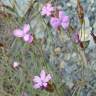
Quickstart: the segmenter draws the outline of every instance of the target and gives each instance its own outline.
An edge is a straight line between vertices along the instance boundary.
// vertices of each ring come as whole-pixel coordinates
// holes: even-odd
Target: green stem
[[[58,96],[60,96],[60,95],[57,88],[55,84],[54,83],[54,88]]]

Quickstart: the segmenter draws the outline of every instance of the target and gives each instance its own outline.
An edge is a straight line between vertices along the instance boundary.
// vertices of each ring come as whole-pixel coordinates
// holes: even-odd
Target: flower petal
[[[46,6],[48,8],[52,7],[51,3],[47,3]]]
[[[48,3],[42,7],[41,15],[43,15],[50,16],[51,14],[51,13],[54,9],[51,4],[52,3]]]
[[[62,23],[61,24],[64,29],[68,28],[69,24],[69,17],[68,16],[64,16],[62,19]]]
[[[61,24],[59,18],[53,17],[52,17],[50,21],[51,26],[54,28],[58,28],[60,25]]]
[[[65,15],[66,14],[62,11],[59,11],[59,18],[62,19]]]
[[[33,41],[33,36],[29,34],[25,34],[25,36],[23,38],[25,42],[30,43]]]
[[[41,78],[38,76],[34,76],[33,81],[37,83],[41,83]]]
[[[41,87],[41,84],[37,83],[38,84],[35,84],[34,83],[33,88],[37,89]]]
[[[46,7],[45,6],[42,8],[41,15],[45,15],[46,13]]]
[[[45,70],[42,70],[40,74],[40,77],[42,81],[44,81],[46,76]]]
[[[30,34],[29,36],[29,34],[25,34],[25,36],[23,38],[26,43],[29,39]]]
[[[29,37],[28,43],[32,43],[33,40],[33,36],[31,34]]]
[[[51,75],[49,74],[48,74],[45,79],[44,82],[47,82],[52,79]]]
[[[28,33],[30,29],[30,25],[29,24],[25,24],[23,28],[24,33]]]
[[[45,87],[47,87],[47,83],[44,82],[43,85]]]
[[[19,29],[16,29],[13,31],[13,35],[17,37],[23,37],[24,36],[24,32],[23,31]]]
[[[51,3],[47,3],[46,5],[46,9],[50,11],[50,12],[53,11],[54,11],[54,6],[53,8]]]
[[[51,14],[51,12],[49,10],[46,14],[46,16],[50,16]]]

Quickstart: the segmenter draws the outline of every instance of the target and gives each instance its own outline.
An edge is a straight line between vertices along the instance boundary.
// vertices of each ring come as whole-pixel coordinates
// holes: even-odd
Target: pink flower
[[[60,18],[52,17],[50,21],[51,26],[55,29],[58,29],[56,28],[60,27],[61,23],[59,19]]]
[[[13,33],[14,36],[18,37],[22,37],[25,42],[30,43],[33,41],[33,37],[30,33],[29,35],[30,28],[29,24],[26,24],[24,25],[22,30],[20,29],[15,29]]]
[[[41,12],[41,16],[42,15],[50,16],[52,11],[54,10],[54,9],[50,3],[48,3],[44,6],[43,7]]]
[[[34,76],[33,80],[34,84],[34,86],[32,86],[36,89],[41,88],[46,88],[49,81],[50,80],[52,79],[51,75],[49,74],[46,75],[45,70],[42,70],[40,74],[40,76]]]
[[[65,29],[68,28],[69,24],[69,17],[65,15],[63,11],[59,11],[59,17],[58,18],[56,17],[51,17],[50,22],[50,23],[52,27],[57,29],[57,28],[61,26]]]

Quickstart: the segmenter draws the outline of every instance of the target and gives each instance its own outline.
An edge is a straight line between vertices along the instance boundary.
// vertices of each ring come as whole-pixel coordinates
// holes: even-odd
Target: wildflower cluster
[[[66,16],[63,11],[57,10],[56,11],[54,7],[51,7],[53,6],[49,3],[47,4],[42,8],[41,15],[50,16],[50,25],[55,29],[57,29],[62,26],[64,29],[68,28],[69,24],[69,16]],[[56,13],[58,14],[53,14]]]
[[[70,20],[69,21],[69,16],[65,15],[66,14],[62,11],[52,6],[51,3],[49,3],[45,4],[42,8],[41,13],[42,16],[48,16],[50,17],[50,21],[49,21],[51,26],[55,29],[56,29],[56,30],[61,28],[62,27],[64,29],[68,29]],[[43,89],[47,90],[51,89],[49,87],[49,84],[52,88],[53,85],[49,83],[52,79],[51,74],[46,74],[45,70],[41,70],[40,76],[34,76],[33,81],[32,79],[33,83],[33,87],[36,89]],[[23,39],[24,41],[28,43],[32,43],[33,39],[33,37],[29,31],[30,31],[30,27],[29,24],[25,24],[22,29],[15,29],[13,33],[13,34],[15,37],[19,37]],[[74,42],[79,44],[80,45],[82,44],[79,37],[78,33],[74,32],[72,35],[72,39]],[[19,66],[19,63],[18,62],[14,62],[13,67],[15,68]]]
[[[69,26],[70,21],[69,16],[65,15],[64,11],[58,9],[53,7],[50,3],[47,3],[47,4],[43,6],[41,13],[41,15],[48,16],[50,17],[50,25],[55,29],[58,31],[60,28],[61,27],[65,29],[67,29],[71,26]],[[73,42],[76,42],[74,43],[81,45],[79,46],[83,48],[84,47],[82,42],[81,41],[78,33],[76,32],[74,32],[71,37],[72,37]]]

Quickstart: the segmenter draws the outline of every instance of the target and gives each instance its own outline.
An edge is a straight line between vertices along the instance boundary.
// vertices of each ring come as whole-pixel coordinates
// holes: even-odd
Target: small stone
[[[74,8],[77,6],[77,0],[70,0],[70,2]]]
[[[93,13],[95,10],[94,6],[91,10]]]
[[[72,55],[72,57],[76,57],[78,55],[74,52]]]
[[[64,69],[65,62],[63,61],[61,61],[60,66],[59,65],[60,69]]]
[[[90,0],[90,3],[93,4],[94,2],[94,0]]]
[[[67,82],[66,84],[70,89],[74,86],[73,82]]]
[[[72,6],[70,2],[68,2],[67,5],[69,7],[71,7]]]
[[[54,49],[54,51],[57,55],[58,54],[61,52],[61,48],[59,47],[58,47]]]
[[[72,59],[76,61],[78,61],[78,57],[77,53],[74,52],[71,56]]]
[[[69,53],[65,53],[64,60],[70,60],[71,56],[71,54]]]

